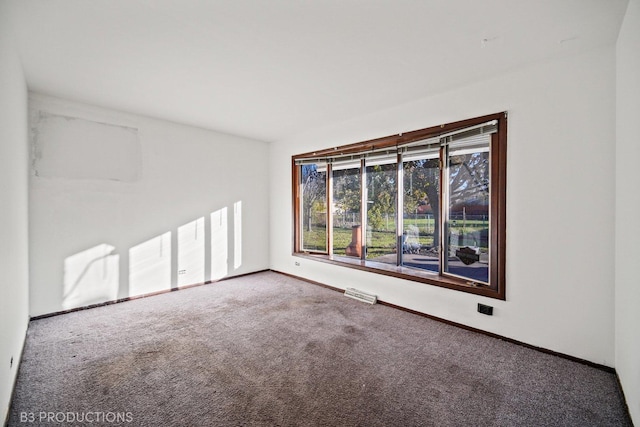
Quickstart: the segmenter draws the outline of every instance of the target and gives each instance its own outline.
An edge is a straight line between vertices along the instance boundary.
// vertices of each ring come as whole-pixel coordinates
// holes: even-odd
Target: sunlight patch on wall
[[[234,269],[238,269],[242,264],[242,201],[234,202]]]
[[[171,289],[171,232],[167,232],[163,234],[131,248],[129,252],[130,267],[129,274],[129,295],[133,296]]]
[[[64,261],[64,281],[62,309],[69,309],[117,299],[119,281],[119,254],[112,254],[116,247],[106,244],[101,244],[68,257]]]
[[[202,217],[178,228],[178,277],[177,275],[178,286],[191,285],[191,284],[204,283],[205,279],[205,219]]]
[[[227,206],[210,214],[211,228],[211,280],[218,280],[224,277],[228,274],[228,234],[227,211]]]

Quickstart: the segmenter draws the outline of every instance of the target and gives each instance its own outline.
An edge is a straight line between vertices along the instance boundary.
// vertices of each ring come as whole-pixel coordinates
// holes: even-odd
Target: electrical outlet
[[[493,313],[493,307],[479,303],[478,302],[478,306],[477,311],[480,313],[491,316]]]
[[[178,273],[178,275],[182,275],[186,274],[186,270],[179,270]]]
[[[300,266],[300,262],[296,261],[295,261],[294,265],[296,266]]]

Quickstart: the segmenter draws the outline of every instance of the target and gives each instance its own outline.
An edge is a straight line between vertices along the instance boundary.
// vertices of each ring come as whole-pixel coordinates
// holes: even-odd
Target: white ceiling
[[[10,20],[13,25],[29,88],[37,92],[273,142],[297,133],[422,98],[540,60],[579,53],[586,50],[615,43],[628,0],[251,0],[7,0]]]

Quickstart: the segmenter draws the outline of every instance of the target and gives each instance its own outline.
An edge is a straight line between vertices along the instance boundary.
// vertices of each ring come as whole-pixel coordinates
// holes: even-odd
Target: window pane
[[[449,168],[449,191],[446,244],[448,257],[444,271],[453,274],[475,281],[489,283],[489,260],[490,250],[489,246],[490,168],[489,143],[488,137],[486,143],[469,148],[461,149],[450,149],[447,161]]]
[[[396,189],[397,163],[382,164],[367,165],[366,169],[367,185],[367,219],[366,248],[366,258],[373,261],[397,265],[396,242]]]
[[[403,243],[402,247],[403,253],[403,265],[437,272],[439,271],[439,258],[438,254],[440,206],[439,195],[439,182],[440,172],[438,152],[437,151],[432,155],[425,155],[425,158],[404,162],[403,167],[404,171],[403,230]]]
[[[362,243],[361,212],[361,178],[360,167],[344,169],[333,170],[333,205],[332,209],[333,217],[333,251],[334,255],[361,257]]]
[[[301,171],[301,208],[302,246],[303,250],[326,252],[327,232],[326,185],[326,166],[315,164],[300,165]]]

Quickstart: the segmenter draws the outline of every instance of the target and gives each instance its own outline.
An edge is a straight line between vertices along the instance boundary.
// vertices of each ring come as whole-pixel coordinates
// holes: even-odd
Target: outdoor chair
[[[419,230],[417,226],[413,225],[409,225],[405,231],[403,235],[403,240],[402,245],[403,253],[414,254],[418,254],[421,248],[421,245],[419,241]]]

